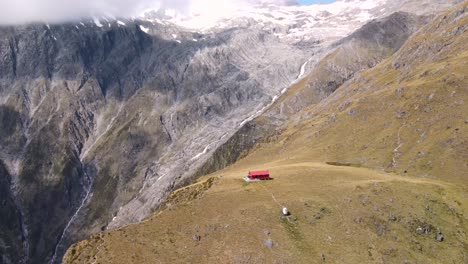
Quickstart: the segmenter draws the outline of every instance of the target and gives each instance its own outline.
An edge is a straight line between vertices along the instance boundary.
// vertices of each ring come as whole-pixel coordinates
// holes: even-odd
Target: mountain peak
[[[171,8],[162,7],[145,11],[141,18],[152,23],[170,23],[183,27],[190,31],[215,32],[235,27],[250,26],[257,27],[268,32],[273,32],[278,37],[293,42],[310,39],[333,40],[346,36],[369,20],[387,15],[397,10],[397,6],[391,6],[389,0],[345,0],[327,4],[316,4],[305,6],[296,5],[294,1],[286,1],[282,4],[270,1],[256,1],[249,4],[231,4],[220,7],[216,5],[208,7],[201,5],[187,12],[181,12]]]

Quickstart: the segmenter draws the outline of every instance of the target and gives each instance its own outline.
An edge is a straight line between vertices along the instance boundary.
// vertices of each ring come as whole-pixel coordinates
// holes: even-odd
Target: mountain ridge
[[[116,230],[99,233],[71,247],[64,258],[65,263],[78,263],[95,261],[111,263],[116,261],[142,263],[158,260],[164,262],[180,261],[207,262],[268,262],[319,263],[324,261],[339,262],[437,262],[444,261],[463,262],[468,259],[466,234],[468,230],[466,215],[468,208],[466,178],[466,123],[463,119],[463,102],[466,98],[466,52],[467,2],[438,17],[409,38],[395,54],[369,69],[359,72],[324,100],[293,115],[280,133],[266,142],[260,143],[232,165],[201,178],[198,182],[183,189],[181,196],[169,199],[163,208],[141,223]],[[270,168],[273,180],[256,183],[243,183],[241,179],[249,170]],[[282,206],[287,206],[292,214],[291,218],[280,218]],[[208,190],[200,189],[207,181],[214,178],[215,182]],[[431,117],[426,116],[436,110],[438,114]],[[413,155],[419,156],[420,161],[413,161]],[[412,106],[413,110],[406,110],[405,104]]]
[[[38,24],[7,27],[1,27],[0,48],[1,55],[0,68],[0,117],[2,121],[0,159],[6,170],[0,170],[2,180],[10,189],[4,198],[11,214],[11,218],[0,221],[2,228],[16,223],[12,233],[5,233],[15,251],[2,251],[2,261],[29,263],[59,262],[60,257],[71,243],[107,228],[115,228],[142,220],[161,204],[175,186],[181,186],[198,172],[203,173],[205,163],[219,146],[227,142],[236,131],[248,129],[257,115],[261,119],[269,106],[276,106],[283,102],[278,96],[291,93],[285,89],[298,78],[305,76],[331,51],[331,40],[322,35],[316,40],[298,40],[293,43],[283,40],[270,31],[247,25],[214,32],[192,32],[172,24],[163,25],[142,20],[114,20],[96,19],[56,25]],[[244,150],[244,146],[239,145],[233,153]],[[245,134],[235,134],[237,139]],[[293,85],[300,86],[302,80]]]

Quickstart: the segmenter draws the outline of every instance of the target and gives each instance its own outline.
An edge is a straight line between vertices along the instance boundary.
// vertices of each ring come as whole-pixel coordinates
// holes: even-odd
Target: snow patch
[[[147,28],[142,25],[139,26],[142,31],[146,33],[148,33],[149,32],[149,28]]]
[[[309,61],[307,61],[303,64],[302,65],[300,69],[300,72],[297,78],[298,79],[299,79],[303,76],[305,72],[305,68],[307,65]]]
[[[100,27],[104,27],[103,26],[98,19],[94,18],[93,20],[96,26]]]
[[[215,145],[227,136],[227,132],[220,137],[219,138],[218,140],[211,143],[205,147],[203,151],[199,153],[190,159],[190,161],[195,160],[199,158],[203,155],[204,155],[210,150],[212,145]]]
[[[188,12],[179,12],[173,9],[164,9],[164,13],[165,17],[164,21],[159,21],[153,14],[155,10],[145,10],[141,16],[148,21],[156,21],[163,23],[168,22],[197,32],[210,33],[213,29],[217,30],[227,28],[238,25],[239,22],[254,20],[256,27],[269,31],[279,27],[284,29],[284,32],[274,32],[275,36],[282,39],[285,38],[294,41],[302,39],[312,38],[309,36],[322,36],[334,38],[344,37],[361,26],[360,23],[372,18],[374,13],[388,0],[344,0],[326,4],[298,5],[292,5],[288,6],[272,4],[258,5],[250,5],[240,4],[241,1],[229,1],[229,3],[216,1],[205,1],[204,4],[197,5]],[[329,26],[316,34],[315,29],[324,26]],[[361,22],[350,25],[349,21]]]
[[[123,22],[119,20],[116,22],[120,25],[125,26],[127,25]]]
[[[156,19],[153,20],[157,22],[157,23],[165,25],[165,22],[161,21],[161,20],[156,18]]]
[[[366,11],[363,11],[357,15],[356,19],[360,21],[360,22],[364,22],[369,20],[373,18],[373,17],[370,13]]]
[[[201,156],[207,153],[209,149],[209,146],[206,146],[203,151],[199,153],[189,160],[194,160],[199,158]]]
[[[164,178],[166,176],[164,175],[163,175],[157,179],[156,182],[157,182]]]

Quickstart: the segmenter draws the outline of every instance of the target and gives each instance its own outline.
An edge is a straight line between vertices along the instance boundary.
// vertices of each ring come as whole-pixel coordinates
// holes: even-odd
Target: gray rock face
[[[162,24],[138,20],[90,22],[57,25],[25,25],[0,28],[0,214],[0,250],[3,263],[57,263],[69,244],[103,229],[117,227],[141,220],[157,208],[171,190],[196,173],[202,173],[234,161],[241,153],[274,127],[274,122],[262,127],[262,131],[243,139],[236,131],[248,134],[256,127],[247,122],[265,111],[297,77],[301,77],[332,49],[326,35],[294,41],[276,36],[277,31],[257,26],[256,22],[201,33],[181,28],[169,23]],[[235,139],[224,149],[233,149],[237,142],[242,143],[227,161],[209,157],[231,138]]]
[[[9,188],[11,183],[11,178],[4,165],[0,161],[0,216],[1,214],[0,223],[0,254],[2,263],[18,263],[22,261],[23,248],[22,225],[22,216],[19,211],[15,200]]]
[[[8,221],[1,222],[2,230],[11,230],[1,236],[6,248],[17,248],[9,255],[4,255],[5,262],[43,263],[50,260],[58,261],[69,243],[108,226],[115,227],[143,219],[157,207],[170,189],[194,170],[217,145],[237,130],[241,122],[265,106],[297,77],[305,52],[280,42],[275,38],[259,30],[233,29],[213,35],[198,36],[198,41],[169,41],[160,37],[161,31],[179,29],[152,27],[151,35],[143,32],[138,21],[127,22],[125,27],[114,23],[104,29],[91,23],[48,26],[44,25],[32,25],[0,28],[0,118],[2,122],[0,159],[5,165],[1,176],[3,209],[9,213]]]

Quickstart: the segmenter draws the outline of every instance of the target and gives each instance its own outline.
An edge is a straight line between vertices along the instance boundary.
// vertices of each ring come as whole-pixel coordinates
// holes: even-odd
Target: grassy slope
[[[72,247],[64,263],[113,263],[200,263],[204,262],[219,263],[271,263],[283,261],[287,263],[319,263],[323,253],[329,263],[390,262],[401,263],[405,260],[423,262],[454,261],[467,260],[466,218],[468,200],[459,196],[464,190],[457,186],[432,180],[408,178],[376,172],[368,169],[349,167],[339,167],[310,162],[295,162],[291,160],[279,160],[259,165],[255,162],[261,157],[242,161],[219,174],[223,176],[201,198],[168,206],[144,222],[115,231],[102,233]],[[249,168],[270,168],[275,179],[268,182],[245,184],[239,179]],[[281,204],[286,205],[298,220],[290,222],[280,219],[279,214],[281,207],[272,199],[271,192]],[[416,229],[424,221],[434,227],[430,235],[418,234]],[[436,228],[441,228],[447,241],[441,243],[434,240]],[[274,241],[271,250],[262,245],[269,237]],[[200,235],[200,241],[193,240],[196,235]],[[270,235],[264,234],[265,229],[269,231]]]
[[[463,13],[456,16],[459,10],[448,15],[440,17],[409,40],[398,53],[372,69],[364,72],[344,85],[332,95],[317,106],[306,109],[289,124],[283,138],[297,142],[309,142],[300,148],[287,148],[289,153],[295,155],[304,155],[323,161],[337,161],[360,164],[364,166],[421,177],[442,179],[459,183],[467,183],[468,161],[468,130],[467,119],[468,81],[465,76],[468,71],[468,51],[466,51],[468,19]],[[461,10],[466,9],[466,1]],[[285,147],[296,145],[291,143]]]
[[[213,175],[201,178],[200,182],[174,194],[164,207],[143,223],[99,234],[70,248],[64,259],[66,263],[202,263],[320,263],[324,260],[329,263],[439,263],[468,263],[468,238],[467,133],[466,115],[468,95],[466,78],[468,55],[466,49],[468,20],[460,11],[468,7],[467,1],[454,11],[437,19],[409,40],[397,54],[374,68],[361,74],[345,84],[330,97],[316,106],[303,110],[287,125],[277,141],[260,145],[246,157],[235,164]],[[271,168],[274,181],[246,184],[239,180],[249,169]],[[279,218],[281,205],[286,205],[294,215],[289,221]],[[444,243],[434,240],[437,228],[445,235]],[[430,227],[429,234],[419,234],[415,228],[426,225]],[[351,164],[353,166],[335,166],[324,164],[328,161]],[[216,176],[213,186],[205,191],[206,181]],[[274,243],[269,250],[263,243],[270,238]]]

